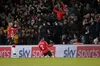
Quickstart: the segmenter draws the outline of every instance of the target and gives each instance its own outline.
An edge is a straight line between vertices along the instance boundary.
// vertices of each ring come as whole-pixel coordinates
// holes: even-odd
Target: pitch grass
[[[100,58],[0,58],[0,66],[100,66]]]

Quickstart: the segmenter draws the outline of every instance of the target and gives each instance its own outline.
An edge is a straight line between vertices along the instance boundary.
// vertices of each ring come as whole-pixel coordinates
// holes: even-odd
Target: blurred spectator
[[[57,15],[58,20],[62,20],[63,15],[65,14],[66,7],[63,3],[64,2],[58,3],[57,2],[57,6],[56,4],[53,10]],[[62,7],[60,5],[61,3]],[[58,7],[58,11],[57,9]]]
[[[76,45],[80,45],[83,44],[79,38],[77,41],[72,44]]]
[[[19,42],[18,41],[19,37],[18,32],[17,30],[14,35],[14,44],[18,44]]]
[[[0,29],[0,45],[6,45],[6,41],[7,43],[6,38],[6,37],[3,31],[3,30]]]
[[[14,40],[14,36],[16,32],[18,29],[15,24],[14,28],[15,27],[14,29],[13,27],[13,23],[9,23],[9,25],[7,29],[8,32],[7,33],[8,42],[9,44],[13,44],[14,42],[13,38]]]
[[[94,44],[98,44],[99,42],[99,41],[98,37],[94,39],[93,42]]]

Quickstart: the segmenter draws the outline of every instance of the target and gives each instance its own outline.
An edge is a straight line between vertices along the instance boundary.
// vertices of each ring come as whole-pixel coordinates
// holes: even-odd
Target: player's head
[[[42,36],[41,40],[45,40],[44,36],[43,38]]]
[[[51,40],[50,39],[50,44],[54,44],[55,43]]]
[[[46,37],[42,37],[41,40],[49,41],[48,40],[48,38]]]
[[[9,27],[10,25],[12,28],[13,24],[14,23],[9,23]]]
[[[60,6],[59,11],[62,11],[62,8]]]

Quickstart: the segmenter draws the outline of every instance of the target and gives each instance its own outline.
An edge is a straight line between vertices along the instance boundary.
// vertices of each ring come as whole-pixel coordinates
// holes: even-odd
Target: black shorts
[[[52,54],[49,50],[48,52],[44,53],[44,57],[45,56],[49,55],[51,58]]]

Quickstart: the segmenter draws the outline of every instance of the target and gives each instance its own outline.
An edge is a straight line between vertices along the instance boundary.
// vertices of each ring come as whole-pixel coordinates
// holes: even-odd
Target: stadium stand
[[[37,44],[42,37],[44,37],[46,38],[48,42],[52,41],[56,44],[72,44],[78,41],[79,40],[84,44],[96,44],[100,43],[100,2],[96,0],[88,0],[92,2],[87,2],[87,0],[0,0],[0,45],[8,45],[14,43],[18,44],[19,45],[33,45]],[[19,29],[13,33],[15,34],[10,38],[13,40],[9,40],[9,39],[7,36],[8,31],[7,30],[9,23],[13,23],[12,29],[17,28]],[[63,14],[61,11],[63,10]],[[9,42],[14,41],[11,43]],[[58,18],[60,17],[61,19]],[[64,10],[62,9],[64,8]]]

